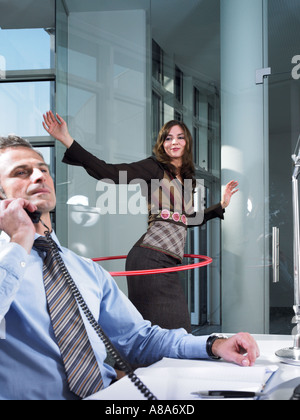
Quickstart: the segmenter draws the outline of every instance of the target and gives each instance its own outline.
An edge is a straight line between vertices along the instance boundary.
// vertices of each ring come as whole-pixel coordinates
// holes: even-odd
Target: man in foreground
[[[127,298],[121,293],[111,276],[96,264],[80,257],[61,246],[51,226],[50,212],[55,208],[56,200],[54,184],[44,159],[23,139],[16,137],[0,138],[0,228],[3,232],[0,239],[0,324],[5,318],[6,330],[6,339],[0,340],[0,399],[55,399],[79,399],[84,398],[110,385],[116,377],[115,370],[104,362],[107,356],[105,347],[73,300],[68,285],[62,284],[63,289],[56,289],[63,280],[59,267],[55,267],[55,261],[47,250],[41,248],[47,226],[66,267],[94,316],[99,322],[108,337],[124,358],[134,365],[145,365],[154,363],[164,357],[194,359],[206,359],[212,357],[219,357],[242,366],[252,366],[259,355],[259,350],[255,341],[249,334],[241,333],[229,339],[210,337],[197,337],[187,334],[185,330],[164,330],[144,320]],[[41,222],[34,225],[25,210],[41,212]]]

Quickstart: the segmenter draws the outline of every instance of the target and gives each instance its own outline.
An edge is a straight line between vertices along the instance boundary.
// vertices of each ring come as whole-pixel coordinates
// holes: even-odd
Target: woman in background
[[[98,180],[110,179],[117,185],[120,181],[119,171],[127,171],[127,183],[137,180],[144,180],[148,187],[141,190],[147,199],[149,212],[148,230],[134,246],[128,255],[126,263],[126,271],[144,270],[174,267],[181,263],[183,259],[189,220],[195,225],[190,211],[193,207],[193,198],[194,188],[196,184],[193,157],[192,137],[186,125],[178,121],[171,121],[164,125],[160,131],[154,151],[154,156],[139,162],[128,164],[108,164],[91,154],[83,148],[70,136],[66,122],[56,113],[56,119],[52,111],[45,113],[43,125],[47,132],[67,147],[63,162],[71,165],[82,166],[90,175]],[[183,328],[191,332],[190,315],[178,273],[172,273],[127,277],[129,298],[145,319],[149,320],[155,325],[169,329]],[[226,186],[221,202],[205,210],[203,220],[197,225],[201,225],[214,218],[224,219],[225,208],[230,204],[231,196],[237,192],[238,182],[232,181]]]

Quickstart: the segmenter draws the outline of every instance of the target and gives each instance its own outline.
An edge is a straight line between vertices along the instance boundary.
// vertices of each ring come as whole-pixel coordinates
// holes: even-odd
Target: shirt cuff
[[[209,359],[206,348],[207,341],[209,337],[210,336],[196,336],[190,334],[190,335],[186,336],[184,340],[180,349],[180,353],[179,357],[193,360],[194,359]]]

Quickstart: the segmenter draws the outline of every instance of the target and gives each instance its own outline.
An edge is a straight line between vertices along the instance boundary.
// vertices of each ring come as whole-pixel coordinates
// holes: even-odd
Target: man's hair
[[[29,141],[25,139],[15,135],[10,135],[7,137],[0,137],[0,153],[4,150],[8,149],[9,148],[13,148],[24,147],[30,149],[34,151],[44,160],[44,158],[42,154],[31,145]]]
[[[33,150],[33,148],[30,143],[26,140],[20,137],[14,135],[10,135],[7,137],[0,137],[0,150],[4,150],[8,148],[24,147],[29,148]]]

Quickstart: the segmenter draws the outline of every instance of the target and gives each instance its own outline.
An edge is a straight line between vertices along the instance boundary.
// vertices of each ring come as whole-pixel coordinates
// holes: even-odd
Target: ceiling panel
[[[55,0],[0,0],[0,28],[5,29],[14,29],[37,28],[51,28],[55,26]]]

